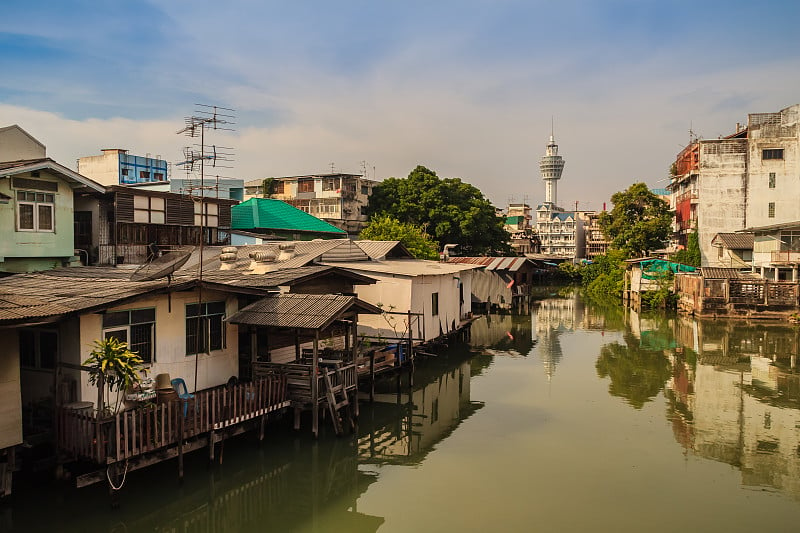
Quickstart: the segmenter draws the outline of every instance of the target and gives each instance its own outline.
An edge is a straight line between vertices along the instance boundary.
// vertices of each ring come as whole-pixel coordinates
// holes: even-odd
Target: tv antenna
[[[205,202],[205,167],[208,162],[212,168],[232,168],[233,156],[233,148],[205,144],[206,130],[223,131],[235,131],[231,126],[235,124],[235,110],[214,105],[196,104],[194,114],[185,118],[185,126],[176,133],[199,139],[199,143],[184,148],[184,160],[176,165],[187,168],[187,175],[193,172],[199,172],[199,186],[188,188],[190,198],[199,204],[199,209],[195,206],[194,213],[195,224],[199,226],[198,239],[199,254],[197,271],[198,291],[196,330],[194,352],[195,358],[194,391],[197,392],[198,365],[202,339],[207,338],[202,335],[201,326],[206,323],[202,297],[203,254],[206,227],[209,217],[208,208]],[[206,340],[205,353],[209,350],[210,339]],[[209,188],[216,189],[218,194],[218,185]],[[199,196],[195,196],[194,191],[199,191]]]

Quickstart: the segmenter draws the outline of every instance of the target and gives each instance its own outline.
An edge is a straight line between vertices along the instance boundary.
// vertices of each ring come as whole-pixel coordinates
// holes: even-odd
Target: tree
[[[673,260],[683,264],[697,267],[701,267],[701,254],[699,244],[699,238],[697,230],[691,232],[688,236],[686,249],[680,250],[674,255]]]
[[[121,405],[122,398],[121,393],[140,381],[141,377],[140,372],[143,368],[143,360],[135,353],[130,351],[127,344],[113,337],[101,340],[96,340],[90,356],[83,364],[89,368],[89,382],[93,385],[106,388],[99,392],[101,398],[104,391],[108,397],[106,403],[110,406],[110,393],[116,391],[116,398],[111,413],[116,413]],[[103,413],[105,409],[103,405],[98,405],[98,412]]]
[[[409,223],[421,228],[442,247],[447,244],[457,244],[461,254],[480,254],[511,253],[509,242],[510,236],[503,226],[503,218],[497,215],[494,207],[477,188],[456,178],[441,179],[433,171],[418,165],[406,178],[389,178],[380,183],[373,191],[367,211],[369,215],[388,215],[404,223]]]
[[[262,182],[261,190],[263,198],[272,198],[275,188],[275,178],[269,177],[271,178],[264,178]]]
[[[600,217],[600,225],[603,232],[611,241],[611,246],[635,257],[647,256],[651,251],[664,247],[670,233],[672,214],[667,203],[649,190],[645,183],[637,183],[632,185],[625,191],[615,193],[611,199],[614,205],[612,211],[602,213]]]
[[[398,240],[410,251],[415,258],[435,260],[439,258],[436,243],[419,227],[409,223],[403,223],[388,215],[380,215],[372,218],[370,222],[360,234],[360,239],[371,240]]]

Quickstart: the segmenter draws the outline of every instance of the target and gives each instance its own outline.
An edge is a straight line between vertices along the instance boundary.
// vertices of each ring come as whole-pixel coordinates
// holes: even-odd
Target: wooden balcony
[[[149,403],[109,416],[97,416],[96,412],[84,413],[72,410],[59,409],[57,413],[58,426],[57,441],[59,452],[69,458],[88,461],[100,464],[110,464],[173,448],[187,440],[237,425],[282,409],[289,405],[287,394],[287,376],[274,373],[262,376],[252,382],[198,391],[193,398],[162,403]]]

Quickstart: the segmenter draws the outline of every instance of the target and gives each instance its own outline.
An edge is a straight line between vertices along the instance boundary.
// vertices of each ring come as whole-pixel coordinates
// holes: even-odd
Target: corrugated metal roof
[[[515,272],[524,266],[526,262],[531,262],[527,257],[515,257],[452,257],[448,259],[448,263],[468,264],[484,266],[486,270],[505,270]],[[532,262],[530,266],[534,266]]]
[[[321,261],[328,262],[368,261],[370,258],[359,245],[356,244],[352,241],[346,241],[322,254]]]
[[[100,308],[124,300],[164,289],[168,286],[168,281],[164,279],[142,282],[133,282],[126,279],[92,277],[98,275],[97,270],[89,269],[82,277],[74,275],[73,270],[83,270],[76,268],[29,274],[18,274],[0,280],[0,322],[51,318],[66,314]],[[187,285],[173,279],[171,286],[177,290]]]
[[[437,275],[454,274],[466,270],[481,268],[481,265],[458,264],[438,262],[434,261],[422,260],[398,259],[398,260],[337,263],[333,264],[339,267],[357,271],[392,274],[412,277],[428,275]]]
[[[249,270],[252,262],[249,256],[250,252],[268,252],[274,254],[276,258],[275,267],[281,269],[286,269],[302,267],[310,264],[319,258],[324,253],[342,244],[350,241],[346,239],[332,239],[328,240],[298,241],[281,241],[256,245],[237,246],[237,259],[233,267],[234,270]],[[203,265],[204,271],[219,270],[220,266],[219,256],[223,247],[205,247],[203,253]],[[196,272],[199,259],[199,251],[196,250],[181,270],[181,272]],[[280,244],[289,242],[295,245],[294,255],[288,259],[281,259]]]
[[[245,307],[230,317],[228,321],[235,324],[244,324],[260,326],[308,329],[322,329],[346,312],[353,309],[360,313],[380,314],[382,310],[352,296],[332,295],[284,294],[280,295],[267,296],[256,302]]]
[[[387,257],[400,258],[413,258],[412,255],[400,241],[386,241],[364,240],[357,240],[356,243],[371,259],[382,259]]]
[[[311,232],[342,235],[346,235],[346,232],[312,215],[294,207],[283,201],[266,198],[252,198],[231,208],[232,228],[245,230],[257,228],[262,229]]]
[[[761,277],[751,272],[743,272],[736,268],[708,267],[700,267],[700,271],[704,279],[719,279],[742,278]]]
[[[754,245],[754,233],[719,233],[714,237],[713,241],[719,241],[727,248],[733,250],[752,250]]]
[[[17,322],[21,320],[43,320],[68,314],[91,311],[111,306],[126,300],[165,290],[186,290],[197,286],[198,281],[192,272],[175,275],[171,282],[164,278],[151,281],[134,282],[129,279],[134,270],[126,268],[74,267],[29,274],[20,274],[0,279],[0,324]],[[342,276],[356,283],[375,283],[374,279],[335,267],[317,265],[307,267],[280,270],[256,275],[246,274],[240,271],[226,271],[204,272],[203,281],[215,288],[233,293],[241,292],[263,294],[282,286],[289,286],[330,273]]]

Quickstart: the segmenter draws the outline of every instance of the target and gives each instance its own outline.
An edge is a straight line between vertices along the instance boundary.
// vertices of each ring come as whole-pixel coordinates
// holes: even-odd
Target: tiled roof
[[[727,248],[733,250],[752,250],[754,245],[754,233],[718,233],[714,238],[714,240],[722,243]]]
[[[231,208],[232,220],[232,228],[245,230],[257,228],[261,229],[319,233],[345,236],[346,232],[322,220],[279,200],[264,198],[252,198]]]
[[[359,313],[380,314],[382,310],[353,296],[331,295],[283,294],[267,296],[258,301],[243,308],[228,319],[229,323],[263,326],[309,329],[323,329],[344,313],[352,309]]]

